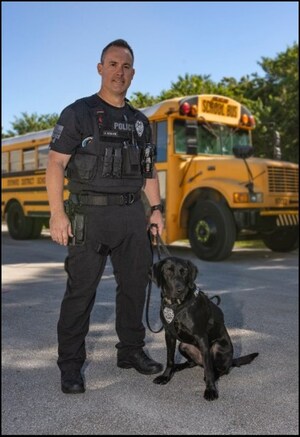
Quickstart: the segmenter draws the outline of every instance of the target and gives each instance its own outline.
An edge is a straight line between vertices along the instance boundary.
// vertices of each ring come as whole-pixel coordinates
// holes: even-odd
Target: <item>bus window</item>
[[[201,124],[199,127],[198,133],[200,145],[200,153],[211,154],[219,154],[220,152],[220,143],[218,135],[213,131],[215,130],[209,126],[211,125]]]
[[[175,153],[186,153],[186,140],[185,125],[185,121],[183,120],[175,120],[174,123],[174,137]]]
[[[207,123],[200,122],[198,125],[198,153],[221,155],[227,155],[232,154],[232,148],[236,145],[245,146],[251,144],[250,135],[249,131],[234,128],[217,123]],[[186,141],[185,120],[174,120],[174,135],[175,153],[186,153]]]
[[[47,164],[47,159],[48,155],[49,145],[43,145],[38,147],[38,167],[39,169],[44,168],[46,168]]]
[[[156,123],[156,136],[157,156],[157,162],[163,162],[167,160],[167,123],[165,120]]]
[[[218,137],[209,126],[203,126],[202,124],[198,124],[198,153],[205,153],[209,154],[218,153],[217,151],[219,147],[218,144]],[[175,153],[186,153],[186,124],[185,120],[174,120],[174,135]]]
[[[8,173],[9,171],[9,153],[7,152],[3,152],[2,155],[2,173]]]
[[[219,153],[224,155],[233,154],[233,146],[247,146],[251,145],[251,140],[250,133],[247,131],[226,126],[221,125],[214,127],[217,134],[220,140],[220,149]]]
[[[24,170],[31,170],[35,169],[36,165],[35,164],[35,149],[25,149],[23,153],[24,166]]]
[[[238,145],[243,146],[247,146],[252,144],[251,137],[251,133],[243,130],[237,130],[232,137],[232,146]]]
[[[10,167],[11,172],[21,171],[22,169],[22,163],[21,156],[22,150],[16,150],[10,152],[10,163],[11,169]]]

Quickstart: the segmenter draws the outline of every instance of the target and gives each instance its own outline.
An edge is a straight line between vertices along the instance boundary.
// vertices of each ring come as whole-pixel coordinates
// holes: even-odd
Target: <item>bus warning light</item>
[[[188,102],[184,102],[180,107],[180,114],[183,115],[188,115],[190,111],[191,107],[191,106]]]

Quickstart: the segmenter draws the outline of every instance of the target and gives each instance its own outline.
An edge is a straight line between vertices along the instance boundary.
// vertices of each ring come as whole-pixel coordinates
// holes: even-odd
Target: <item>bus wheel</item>
[[[299,239],[299,231],[297,227],[287,229],[289,228],[278,229],[272,233],[263,235],[263,241],[266,246],[270,249],[275,252],[289,252],[298,248],[299,244],[298,237]]]
[[[198,202],[192,211],[189,223],[189,238],[192,249],[200,259],[208,261],[220,261],[230,256],[236,237],[236,229],[234,220],[231,212],[226,205],[209,200],[204,200]]]
[[[15,202],[9,208],[7,214],[7,224],[9,233],[12,238],[18,240],[27,239],[31,238],[31,235],[33,227],[33,223],[31,218],[25,216],[22,208],[20,204]]]
[[[44,222],[43,219],[39,218],[31,218],[32,222],[33,222],[31,235],[30,236],[31,239],[36,239],[40,237]]]

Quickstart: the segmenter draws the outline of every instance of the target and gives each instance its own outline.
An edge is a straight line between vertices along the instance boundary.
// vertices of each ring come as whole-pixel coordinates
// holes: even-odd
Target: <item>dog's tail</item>
[[[251,354],[237,358],[234,358],[232,361],[232,367],[240,367],[240,366],[248,364],[252,362],[259,354],[260,353],[253,353]]]

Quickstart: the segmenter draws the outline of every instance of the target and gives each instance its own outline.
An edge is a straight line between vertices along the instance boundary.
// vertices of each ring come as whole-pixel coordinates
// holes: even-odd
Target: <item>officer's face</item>
[[[108,91],[114,94],[125,94],[130,85],[135,72],[135,71],[132,65],[133,60],[130,53],[128,49],[120,47],[110,47],[106,53],[104,57],[103,63],[100,63],[97,65],[98,71],[102,78],[102,86]]]

